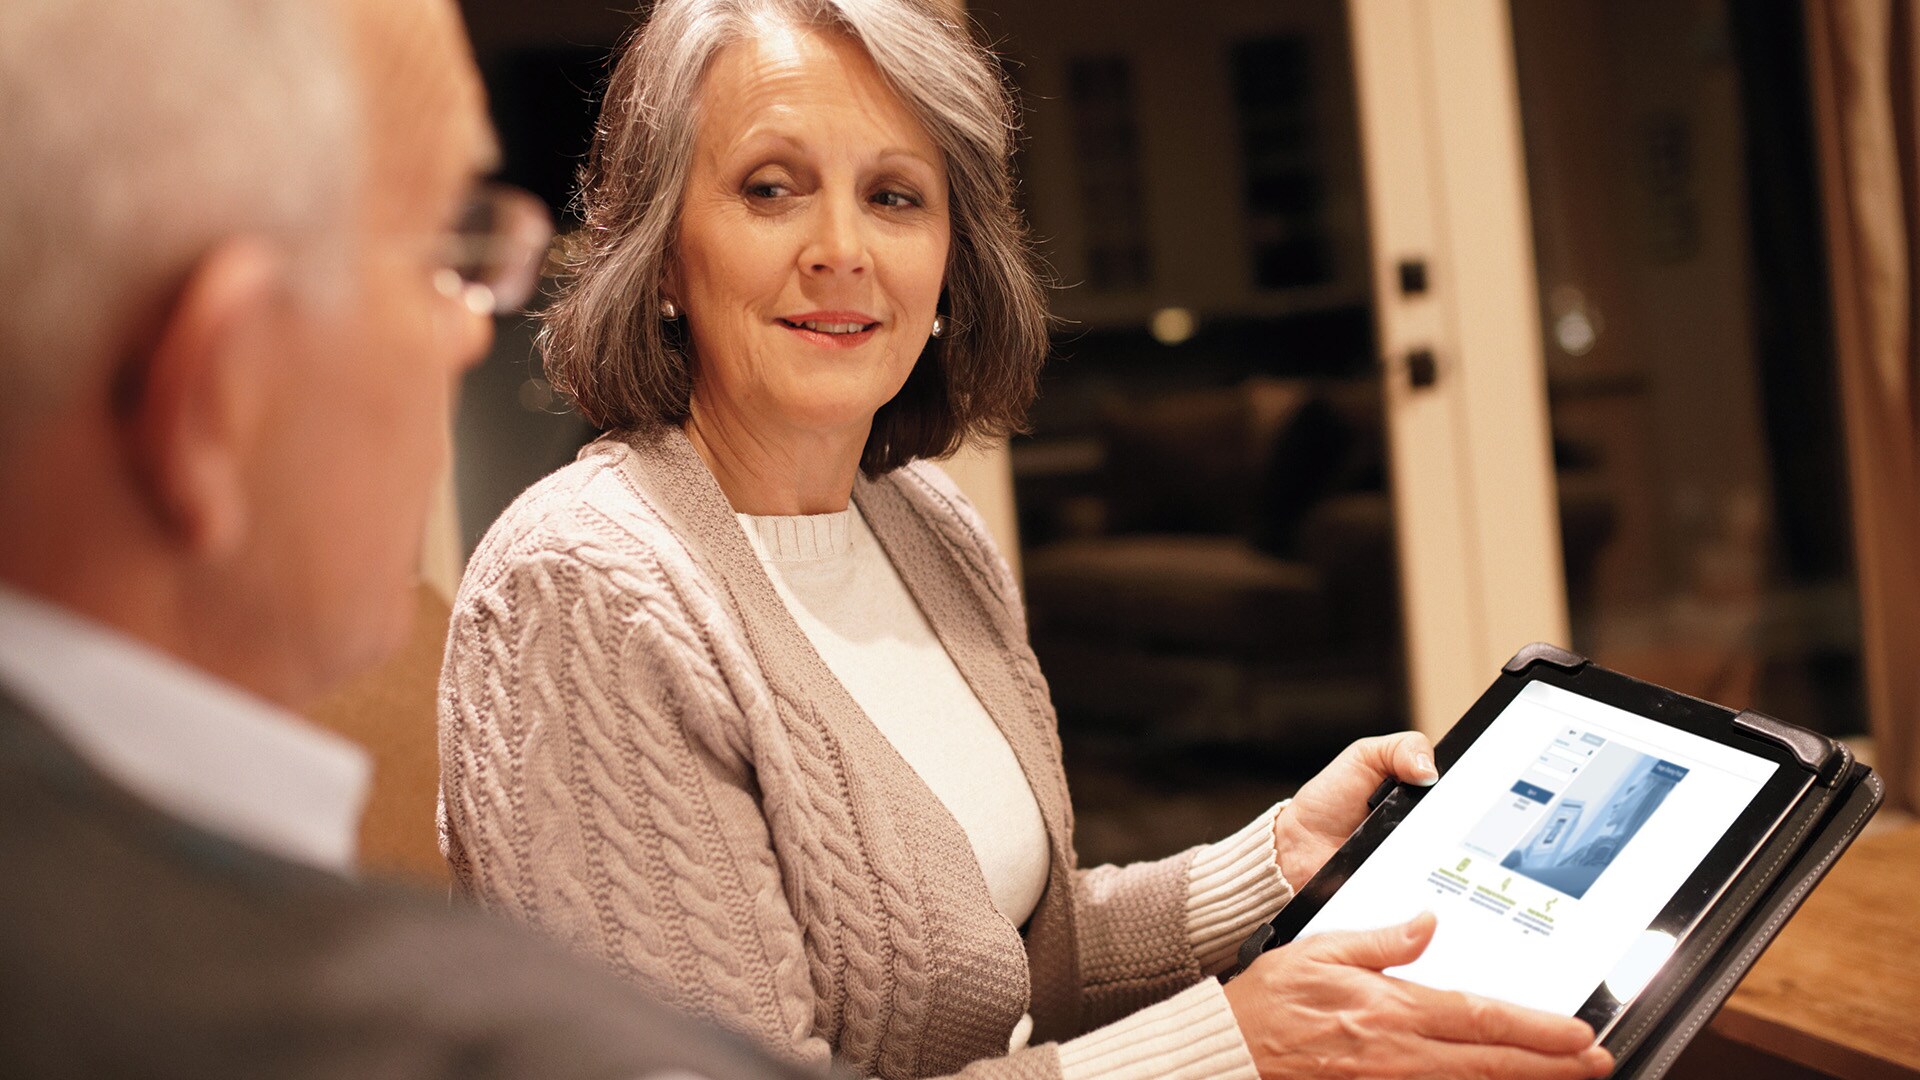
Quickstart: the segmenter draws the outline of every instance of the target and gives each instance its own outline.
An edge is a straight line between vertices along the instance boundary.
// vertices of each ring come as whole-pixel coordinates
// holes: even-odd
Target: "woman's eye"
[[[791,189],[784,184],[776,181],[755,181],[746,185],[745,192],[749,198],[770,200],[780,198],[791,194]]]
[[[874,201],[888,208],[908,208],[920,205],[919,200],[910,194],[898,191],[881,191],[874,196]]]

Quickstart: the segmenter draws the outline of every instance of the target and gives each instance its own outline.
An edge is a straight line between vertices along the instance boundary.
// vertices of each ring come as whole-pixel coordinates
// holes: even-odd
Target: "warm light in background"
[[[1193,336],[1197,327],[1197,322],[1191,310],[1183,307],[1166,307],[1155,310],[1149,319],[1149,330],[1153,337],[1162,344],[1170,346],[1183,343]]]
[[[1555,343],[1566,355],[1577,357],[1584,356],[1595,347],[1601,328],[1601,321],[1597,313],[1593,311],[1582,290],[1569,286],[1562,286],[1553,290],[1550,306],[1552,318],[1552,332]]]

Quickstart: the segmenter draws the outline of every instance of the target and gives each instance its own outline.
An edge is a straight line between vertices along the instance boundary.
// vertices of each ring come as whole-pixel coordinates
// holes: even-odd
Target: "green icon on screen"
[[[1500,887],[1501,892],[1505,892],[1510,888],[1513,878],[1509,876],[1504,879]]]
[[[1471,860],[1470,858],[1462,858],[1456,867],[1456,872],[1464,872],[1470,864]]]

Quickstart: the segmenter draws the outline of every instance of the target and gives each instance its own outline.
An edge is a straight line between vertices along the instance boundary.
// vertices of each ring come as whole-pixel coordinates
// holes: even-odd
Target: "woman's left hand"
[[[1281,872],[1295,890],[1302,888],[1368,815],[1367,799],[1389,776],[1410,783],[1431,784],[1438,778],[1431,741],[1417,731],[1357,740],[1303,787],[1275,819],[1275,838]]]

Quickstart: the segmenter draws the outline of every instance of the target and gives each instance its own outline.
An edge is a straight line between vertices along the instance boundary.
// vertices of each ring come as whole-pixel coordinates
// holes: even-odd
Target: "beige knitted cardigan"
[[[1120,868],[1076,869],[1072,818],[1050,698],[1028,643],[1019,593],[975,513],[938,470],[919,463],[855,485],[854,500],[954,662],[1005,735],[1041,807],[1052,855],[1048,886],[1023,935],[997,911],[963,830],[829,672],[778,597],[723,495],[683,433],[672,430],[602,440],[524,494],[498,521],[471,560],[457,600],[441,689],[443,840],[459,886],[484,904],[535,924],[681,1006],[813,1063],[832,1057],[865,1074],[913,1078],[967,1070],[968,1076],[1057,1077],[1056,1048],[1046,1044],[1008,1056],[1008,1037],[1024,1012],[1034,1015],[1034,1042],[1072,1036],[1173,994],[1202,977],[1187,934],[1188,865],[1194,854]]]

